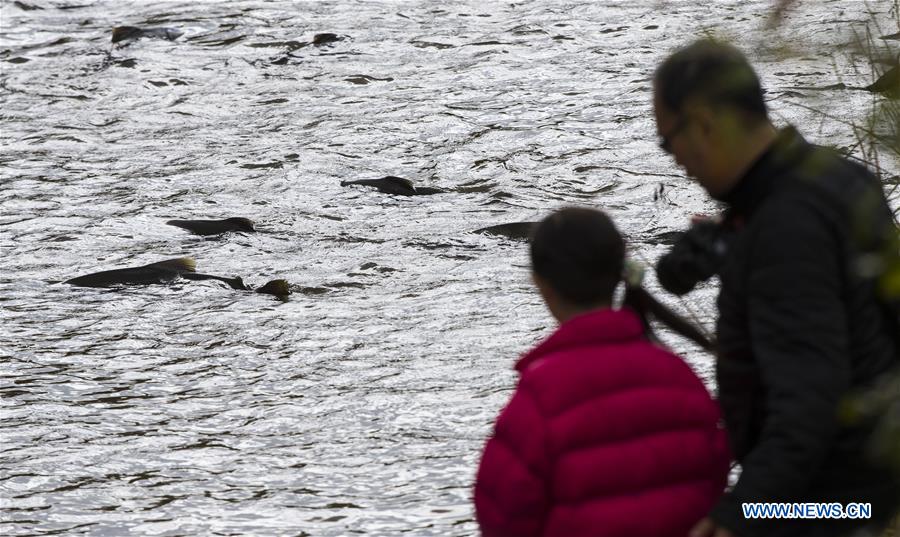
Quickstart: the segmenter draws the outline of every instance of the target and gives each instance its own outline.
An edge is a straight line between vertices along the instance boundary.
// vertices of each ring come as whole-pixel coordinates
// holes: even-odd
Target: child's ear
[[[559,321],[560,306],[558,294],[547,281],[536,274],[532,272],[532,279],[550,313]]]
[[[531,272],[531,281],[534,285],[541,292],[541,296],[546,297],[545,290],[549,288],[547,281],[539,276],[534,272]]]

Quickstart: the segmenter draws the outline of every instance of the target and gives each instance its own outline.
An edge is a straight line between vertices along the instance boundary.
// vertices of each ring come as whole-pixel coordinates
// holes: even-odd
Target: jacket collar
[[[520,373],[539,360],[552,353],[573,348],[629,341],[643,337],[644,329],[639,317],[632,311],[628,309],[616,310],[605,308],[581,314],[570,319],[558,327],[555,332],[531,351],[522,356],[514,367]]]
[[[794,127],[790,126],[780,131],[771,145],[748,170],[733,189],[722,198],[729,206],[731,215],[749,217],[778,185],[779,177],[787,170],[795,167],[798,162],[804,158],[811,146],[797,131]]]

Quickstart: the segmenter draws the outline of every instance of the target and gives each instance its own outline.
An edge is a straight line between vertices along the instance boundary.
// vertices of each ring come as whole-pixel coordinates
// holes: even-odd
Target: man
[[[862,528],[880,531],[900,504],[900,483],[866,456],[866,447],[875,423],[844,423],[838,418],[842,402],[849,394],[871,387],[881,375],[900,364],[896,313],[877,297],[875,279],[865,265],[896,229],[880,183],[868,171],[828,150],[808,144],[792,127],[778,131],[769,120],[758,78],[744,56],[731,46],[703,39],[675,53],[659,66],[654,78],[654,106],[661,146],[714,198],[728,205],[721,223],[696,225],[657,266],[660,283],[677,294],[689,291],[697,281],[718,272],[721,283],[718,305],[716,372],[720,399],[735,459],[743,466],[738,482],[693,530],[692,537],[844,536]],[[749,502],[830,503],[871,503],[871,518],[802,520],[792,519],[759,520],[745,517],[741,505]]]

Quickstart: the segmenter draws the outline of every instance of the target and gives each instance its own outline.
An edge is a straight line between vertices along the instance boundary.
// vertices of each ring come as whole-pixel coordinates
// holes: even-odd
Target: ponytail
[[[699,345],[705,350],[710,351],[714,350],[714,343],[699,328],[670,309],[655,298],[642,287],[643,267],[628,259],[625,264],[624,274],[625,292],[623,304],[636,312],[644,326],[647,337],[654,341],[658,341],[649,322],[649,317],[651,316],[678,334],[691,340]]]

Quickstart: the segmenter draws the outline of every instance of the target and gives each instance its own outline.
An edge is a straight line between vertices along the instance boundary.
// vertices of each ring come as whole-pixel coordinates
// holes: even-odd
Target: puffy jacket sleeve
[[[836,412],[839,400],[851,383],[851,369],[847,313],[842,298],[844,268],[841,264],[842,254],[838,233],[815,207],[795,198],[792,203],[782,199],[763,209],[755,218],[765,219],[751,239],[753,248],[747,284],[747,318],[754,356],[764,385],[766,416],[758,442],[742,462],[743,470],[738,482],[712,511],[712,518],[742,537],[766,534],[765,523],[746,521],[741,510],[741,502],[788,502],[809,497],[811,480],[821,467],[838,429]]]
[[[475,505],[478,522],[485,537],[504,536],[516,536],[525,537],[541,534],[549,509],[548,457],[546,447],[546,423],[541,414],[534,398],[521,382],[508,406],[502,411],[496,423],[494,436],[487,442],[476,478],[475,491]]]

